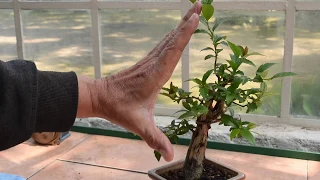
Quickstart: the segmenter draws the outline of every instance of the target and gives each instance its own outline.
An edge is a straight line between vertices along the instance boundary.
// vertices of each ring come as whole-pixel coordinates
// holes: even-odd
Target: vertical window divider
[[[101,61],[102,63],[101,57],[102,59],[101,50],[101,40],[99,16],[99,12],[98,1],[96,0],[91,0],[91,7],[92,31],[91,31],[93,50],[93,54],[92,58],[93,62],[95,77],[95,78],[99,78],[102,76],[101,67]]]
[[[23,60],[24,58],[24,52],[23,33],[21,17],[21,13],[20,4],[19,0],[13,0],[13,4],[14,18],[15,27],[16,39],[17,51],[18,59]]]
[[[292,71],[293,53],[294,34],[295,22],[295,15],[296,11],[295,6],[295,0],[289,0],[287,1],[286,16],[286,23],[285,27],[286,27],[285,33],[284,48],[283,70],[284,71]],[[292,77],[285,77],[282,82],[281,103],[281,116],[280,114],[281,119],[285,119],[290,117],[290,111],[291,93]]]
[[[182,71],[182,88],[186,91],[190,91],[189,82],[185,82],[190,78],[190,58],[189,53],[190,47],[189,43],[185,48],[183,52],[181,57],[182,63],[181,61]],[[191,3],[187,0],[181,0],[181,20],[188,11],[191,6]]]

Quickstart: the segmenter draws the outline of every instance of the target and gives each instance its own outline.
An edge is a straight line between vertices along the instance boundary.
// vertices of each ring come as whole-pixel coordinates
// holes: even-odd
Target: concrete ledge
[[[261,135],[254,135],[256,139],[256,146],[272,148],[291,150],[301,151],[308,152],[320,152],[320,129],[316,129],[300,127],[293,126],[282,124],[272,124],[262,123],[254,130]],[[246,145],[250,144],[245,140],[243,139],[235,139],[231,142],[229,135],[229,127],[220,126],[216,124],[214,124],[209,132],[209,140],[219,142],[234,144],[239,144]],[[74,125],[78,126],[91,127],[105,129],[117,130],[126,131],[126,130],[118,126],[113,124],[106,120],[98,118],[88,118],[86,119],[77,119]],[[174,118],[165,116],[156,116],[155,119],[158,126],[162,128],[169,124]],[[188,133],[182,137],[190,138],[192,133]]]

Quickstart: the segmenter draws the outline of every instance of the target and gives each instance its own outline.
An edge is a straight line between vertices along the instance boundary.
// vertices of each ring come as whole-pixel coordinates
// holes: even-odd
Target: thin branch
[[[232,103],[241,107],[247,107],[247,105],[242,105],[234,102]]]

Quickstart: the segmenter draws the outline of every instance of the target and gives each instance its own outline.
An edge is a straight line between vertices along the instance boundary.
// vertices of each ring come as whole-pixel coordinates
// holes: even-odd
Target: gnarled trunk
[[[205,152],[207,144],[208,135],[208,131],[211,125],[207,124],[198,124],[194,133],[193,134],[189,147],[185,161],[183,171],[185,176],[185,180],[194,180],[199,179],[203,172],[203,161],[205,157]]]

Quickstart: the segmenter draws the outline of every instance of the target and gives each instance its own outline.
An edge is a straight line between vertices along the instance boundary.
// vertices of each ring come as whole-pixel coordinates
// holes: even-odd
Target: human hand
[[[160,152],[166,161],[171,161],[173,158],[173,147],[168,139],[155,124],[154,117],[154,109],[158,94],[163,86],[170,78],[178,62],[185,47],[199,24],[199,14],[201,11],[202,3],[198,1],[189,11],[175,29],[166,35],[166,37],[143,59],[133,66],[114,75],[91,81],[86,78],[79,78],[79,86],[84,83],[86,86],[85,90],[79,88],[79,104],[77,116],[83,117],[90,113],[95,116],[107,119],[113,123],[117,124],[138,135],[152,148]],[[81,104],[88,106],[88,101],[93,111],[89,113],[84,113],[84,108],[80,108]],[[80,98],[81,94],[85,91],[90,93],[90,98]]]

